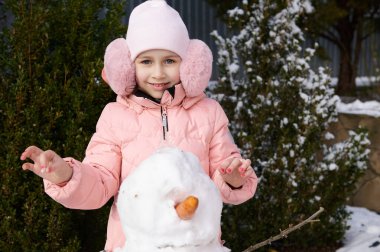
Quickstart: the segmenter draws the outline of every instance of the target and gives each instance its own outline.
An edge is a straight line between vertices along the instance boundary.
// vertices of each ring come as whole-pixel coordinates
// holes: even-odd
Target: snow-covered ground
[[[374,212],[369,211],[368,209],[348,206],[348,211],[353,212],[348,223],[351,228],[345,233],[344,246],[336,251],[338,252],[380,252],[380,215]],[[342,102],[338,102],[338,110],[340,113],[359,114],[363,114],[378,117],[380,116],[380,103],[377,101],[372,101],[362,102],[358,100],[346,104]]]
[[[361,87],[366,87],[371,86],[375,84],[380,83],[380,76],[368,76],[370,77],[364,76],[360,76],[356,78],[356,86]],[[334,86],[337,84],[338,80],[337,78],[332,78],[332,85]]]
[[[338,108],[338,112],[341,113],[356,114],[360,114],[367,115],[375,117],[380,117],[380,102],[376,101],[369,101],[363,102],[359,100],[356,100],[356,101],[349,103],[338,102],[337,106]]]
[[[350,229],[346,232],[344,242],[344,247],[340,248],[335,252],[376,252],[380,251],[380,215],[365,208],[347,206],[348,211],[352,212],[351,218],[348,222]]]

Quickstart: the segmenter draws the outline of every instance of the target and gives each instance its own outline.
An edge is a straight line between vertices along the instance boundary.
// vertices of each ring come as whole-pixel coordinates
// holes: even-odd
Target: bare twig
[[[319,220],[315,220],[316,217],[321,214],[324,210],[323,206],[322,208],[321,206],[320,209],[308,218],[305,220],[294,226],[290,226],[290,227],[279,232],[281,233],[264,241],[251,246],[243,251],[244,252],[250,252],[258,249],[259,248],[271,243],[271,242],[284,238],[286,238],[288,234],[300,228],[306,224],[317,221]]]

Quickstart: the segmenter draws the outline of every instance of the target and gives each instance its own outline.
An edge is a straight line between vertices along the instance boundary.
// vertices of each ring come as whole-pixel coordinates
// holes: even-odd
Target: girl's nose
[[[165,75],[164,69],[163,66],[162,66],[158,64],[157,64],[154,69],[153,76],[153,78],[160,79],[164,77]]]

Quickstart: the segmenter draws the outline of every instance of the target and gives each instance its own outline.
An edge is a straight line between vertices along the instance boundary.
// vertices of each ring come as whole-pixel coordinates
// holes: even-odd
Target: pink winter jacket
[[[125,97],[118,96],[117,101],[109,104],[105,107],[98,121],[95,133],[88,146],[85,159],[81,162],[71,158],[65,159],[73,168],[73,177],[67,184],[61,187],[44,180],[45,192],[55,200],[68,208],[79,209],[96,209],[102,207],[112,197],[117,200],[119,187],[124,179],[145,159],[162,146],[174,146],[193,153],[198,157],[205,171],[215,183],[221,193],[224,203],[239,204],[249,199],[254,195],[257,184],[257,178],[254,173],[248,179],[241,189],[232,190],[223,180],[218,170],[223,161],[232,157],[240,157],[239,151],[234,143],[227,127],[228,121],[223,109],[217,102],[202,95],[190,98],[186,96],[182,85],[178,84],[175,88],[174,99],[166,90],[159,104],[145,98],[132,95]],[[106,250],[111,251],[124,245],[125,241],[115,202],[111,210],[108,223]],[[166,115],[168,124],[167,131],[163,129],[163,119]]]

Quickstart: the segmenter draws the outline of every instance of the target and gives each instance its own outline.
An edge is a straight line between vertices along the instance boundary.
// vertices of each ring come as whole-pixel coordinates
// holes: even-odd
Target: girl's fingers
[[[239,172],[242,174],[244,174],[250,166],[251,165],[251,161],[248,159],[241,159],[242,164],[241,165],[239,169]]]
[[[41,177],[42,177],[41,172],[41,170],[39,166],[35,164],[29,163],[25,163],[22,165],[22,169],[24,170],[28,170],[32,172]]]
[[[25,170],[29,170],[33,171],[34,169],[34,164],[30,163],[25,163],[22,165],[22,169]]]
[[[244,173],[241,173],[242,178],[243,177],[247,177],[251,175],[254,171],[252,167],[248,167]]]
[[[21,154],[20,159],[25,161],[28,157],[29,158],[35,163],[26,163],[21,166],[25,170],[30,170],[37,174],[45,173],[50,171],[51,169],[50,167],[53,160],[56,155],[56,153],[50,150],[44,151],[39,148],[35,146],[30,146]]]
[[[241,165],[241,163],[240,159],[236,158],[232,158],[230,163],[228,167],[226,169],[226,173],[229,174],[231,173]]]
[[[20,159],[22,160],[26,160],[24,159],[29,158],[35,162],[38,157],[43,151],[39,148],[35,146],[29,146],[29,147],[25,149],[25,150],[21,155]]]
[[[225,174],[227,169],[230,165],[231,163],[234,159],[235,158],[232,158],[225,160],[221,165],[219,169],[219,170],[221,174]]]
[[[245,175],[251,164],[251,160],[247,159],[246,159],[231,158],[222,163],[222,164],[219,170],[220,170],[221,174],[231,174],[234,170],[238,169],[238,170],[242,177],[243,177],[247,176]]]
[[[231,158],[226,160],[221,164],[220,168],[225,169],[230,166],[230,165],[234,158]]]
[[[241,160],[242,162],[242,167],[247,168],[251,165],[251,160],[247,159],[243,159]]]
[[[51,165],[54,159],[57,154],[53,151],[52,150],[48,150],[44,152],[40,156],[40,160],[41,172],[43,173],[52,171],[51,170]]]

